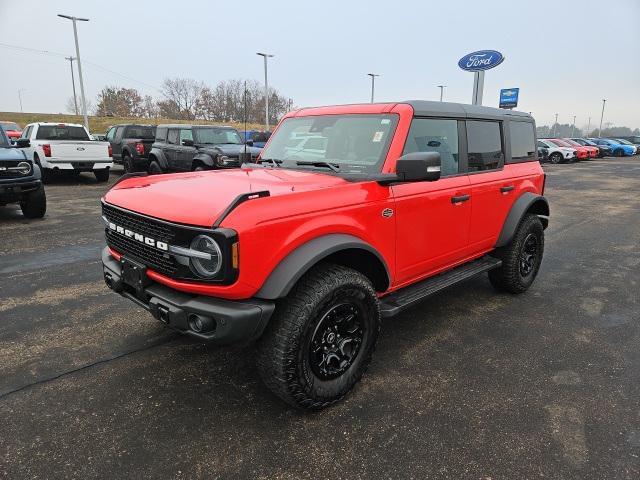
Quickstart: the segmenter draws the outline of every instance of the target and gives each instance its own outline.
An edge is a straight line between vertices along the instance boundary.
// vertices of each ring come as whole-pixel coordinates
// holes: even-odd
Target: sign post
[[[484,71],[495,67],[504,61],[504,57],[500,52],[493,50],[481,50],[466,55],[458,61],[458,66],[462,69],[466,71],[474,72],[474,82],[472,100],[472,105],[482,105],[484,82]]]

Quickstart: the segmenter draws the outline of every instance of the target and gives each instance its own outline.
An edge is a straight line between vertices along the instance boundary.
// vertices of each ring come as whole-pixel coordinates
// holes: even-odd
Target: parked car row
[[[565,162],[572,162],[596,158],[603,158],[609,156],[629,156],[638,154],[640,146],[640,136],[632,137],[639,143],[635,144],[629,140],[621,138],[544,138],[538,139],[537,147],[540,161],[546,161],[555,164]]]

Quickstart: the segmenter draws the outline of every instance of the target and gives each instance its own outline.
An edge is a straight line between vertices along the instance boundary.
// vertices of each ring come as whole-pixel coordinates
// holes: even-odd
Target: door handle
[[[515,187],[512,185],[508,185],[510,186],[504,186],[500,188],[500,191],[503,193],[507,193],[513,190],[514,190]]]
[[[451,203],[454,204],[461,203],[469,200],[470,199],[470,195],[468,194],[463,194],[465,195],[455,196],[451,197]]]

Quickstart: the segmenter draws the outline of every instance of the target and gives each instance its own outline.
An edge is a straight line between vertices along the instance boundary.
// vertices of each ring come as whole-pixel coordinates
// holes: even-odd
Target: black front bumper
[[[275,308],[275,303],[256,299],[250,299],[239,301],[222,299],[180,292],[160,284],[152,282],[136,290],[122,281],[122,265],[110,254],[107,247],[102,252],[103,270],[105,281],[108,287],[149,311],[154,317],[173,329],[198,339],[216,344],[226,344],[254,340],[262,334]],[[214,327],[206,331],[196,331],[193,327],[193,320],[199,317],[206,320]]]
[[[4,203],[20,202],[26,193],[39,189],[42,181],[38,178],[28,177],[30,178],[12,179],[0,179],[0,201]]]

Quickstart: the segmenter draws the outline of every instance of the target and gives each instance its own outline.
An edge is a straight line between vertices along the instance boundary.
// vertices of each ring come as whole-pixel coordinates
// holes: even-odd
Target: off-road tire
[[[303,410],[319,410],[340,401],[360,379],[365,372],[371,360],[381,323],[379,303],[370,281],[360,273],[352,269],[331,264],[325,264],[315,267],[301,278],[288,295],[277,303],[274,315],[257,345],[257,367],[263,381],[272,392],[288,404]],[[332,312],[351,303],[356,306],[357,316],[362,326],[362,339],[358,349],[345,371],[334,378],[322,379],[312,365],[312,342],[317,336],[323,321]]]
[[[104,169],[94,170],[94,174],[98,183],[108,182],[110,174],[110,169],[106,168]]]
[[[152,160],[149,165],[148,172],[151,175],[161,174],[164,173],[161,167],[157,161],[156,160]]]
[[[27,193],[20,203],[21,210],[24,216],[31,219],[42,218],[46,212],[46,197],[44,187],[41,183],[38,189]]]
[[[537,215],[531,214],[526,214],[521,221],[510,243],[503,247],[499,248],[492,254],[502,260],[502,266],[488,272],[490,282],[496,289],[516,294],[525,292],[532,284],[540,268],[544,249],[544,230],[541,221]],[[536,241],[536,255],[530,263],[525,263],[532,268],[528,274],[523,274],[522,264],[526,246],[531,242],[531,235]]]
[[[553,152],[549,157],[549,161],[553,164],[558,164],[562,162],[563,160],[563,155],[557,152]]]

